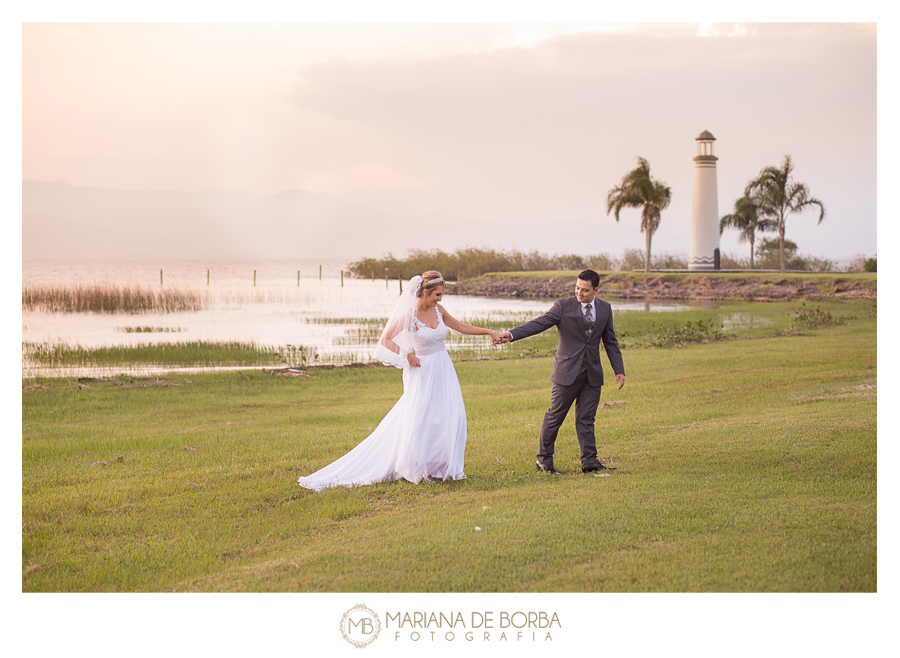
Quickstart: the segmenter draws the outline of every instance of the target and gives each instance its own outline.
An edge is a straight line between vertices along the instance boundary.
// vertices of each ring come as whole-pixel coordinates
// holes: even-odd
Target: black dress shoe
[[[588,473],[609,470],[615,470],[618,468],[605,465],[601,463],[597,466],[585,467],[581,468],[583,473]]]
[[[562,474],[552,466],[548,467],[543,467],[540,463],[536,462],[536,466],[537,470],[545,473],[551,475],[558,476]]]

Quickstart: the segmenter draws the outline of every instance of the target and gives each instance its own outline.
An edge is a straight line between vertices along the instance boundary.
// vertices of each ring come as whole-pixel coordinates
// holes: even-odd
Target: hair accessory
[[[430,286],[436,284],[440,284],[444,283],[444,279],[441,277],[436,277],[438,278],[430,279],[428,280],[427,285]]]

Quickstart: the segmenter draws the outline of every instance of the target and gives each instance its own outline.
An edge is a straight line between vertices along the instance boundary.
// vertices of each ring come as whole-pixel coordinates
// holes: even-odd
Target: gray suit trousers
[[[536,461],[545,469],[553,466],[554,445],[560,428],[573,402],[576,404],[576,432],[581,452],[581,464],[583,468],[599,466],[594,429],[595,418],[601,394],[601,386],[594,387],[589,384],[587,371],[582,371],[570,386],[553,383],[550,407],[544,416]]]

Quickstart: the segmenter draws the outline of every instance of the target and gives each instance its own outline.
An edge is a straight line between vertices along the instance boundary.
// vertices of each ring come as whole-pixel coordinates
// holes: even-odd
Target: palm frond
[[[825,216],[825,208],[821,201],[813,197],[804,183],[792,181],[793,163],[791,155],[785,155],[783,163],[780,167],[764,167],[756,178],[750,181],[745,188],[745,197],[751,198],[758,208],[759,218],[757,222],[757,231],[777,230],[783,238],[788,214],[800,212],[812,206],[816,206],[820,209],[818,223],[822,222]],[[781,268],[784,272],[784,254],[781,248]],[[720,231],[722,226],[720,221]]]
[[[641,208],[641,232],[647,233],[647,255],[646,262],[649,269],[650,238],[658,228],[662,211],[669,206],[672,197],[671,188],[663,183],[652,178],[650,174],[650,164],[644,157],[637,157],[638,166],[624,175],[619,185],[613,187],[607,194],[607,214],[613,213],[617,222],[619,219],[620,211],[625,208]]]

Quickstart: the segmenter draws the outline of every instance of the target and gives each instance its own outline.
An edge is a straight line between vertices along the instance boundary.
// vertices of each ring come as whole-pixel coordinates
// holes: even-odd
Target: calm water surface
[[[22,341],[30,343],[65,343],[87,347],[201,340],[254,342],[264,346],[302,345],[314,348],[322,355],[342,353],[366,362],[374,347],[355,340],[363,320],[387,318],[401,290],[398,280],[341,279],[346,261],[23,261],[23,285],[67,286],[93,283],[188,289],[208,296],[209,309],[191,312],[130,315],[116,314],[22,312]],[[545,312],[553,300],[495,299],[446,295],[441,305],[458,319],[475,324],[493,318],[513,326]],[[682,303],[613,302],[613,309],[665,311],[686,308]],[[126,333],[125,328],[146,326],[166,328],[168,332]],[[24,374],[39,374],[40,370],[23,363]]]

